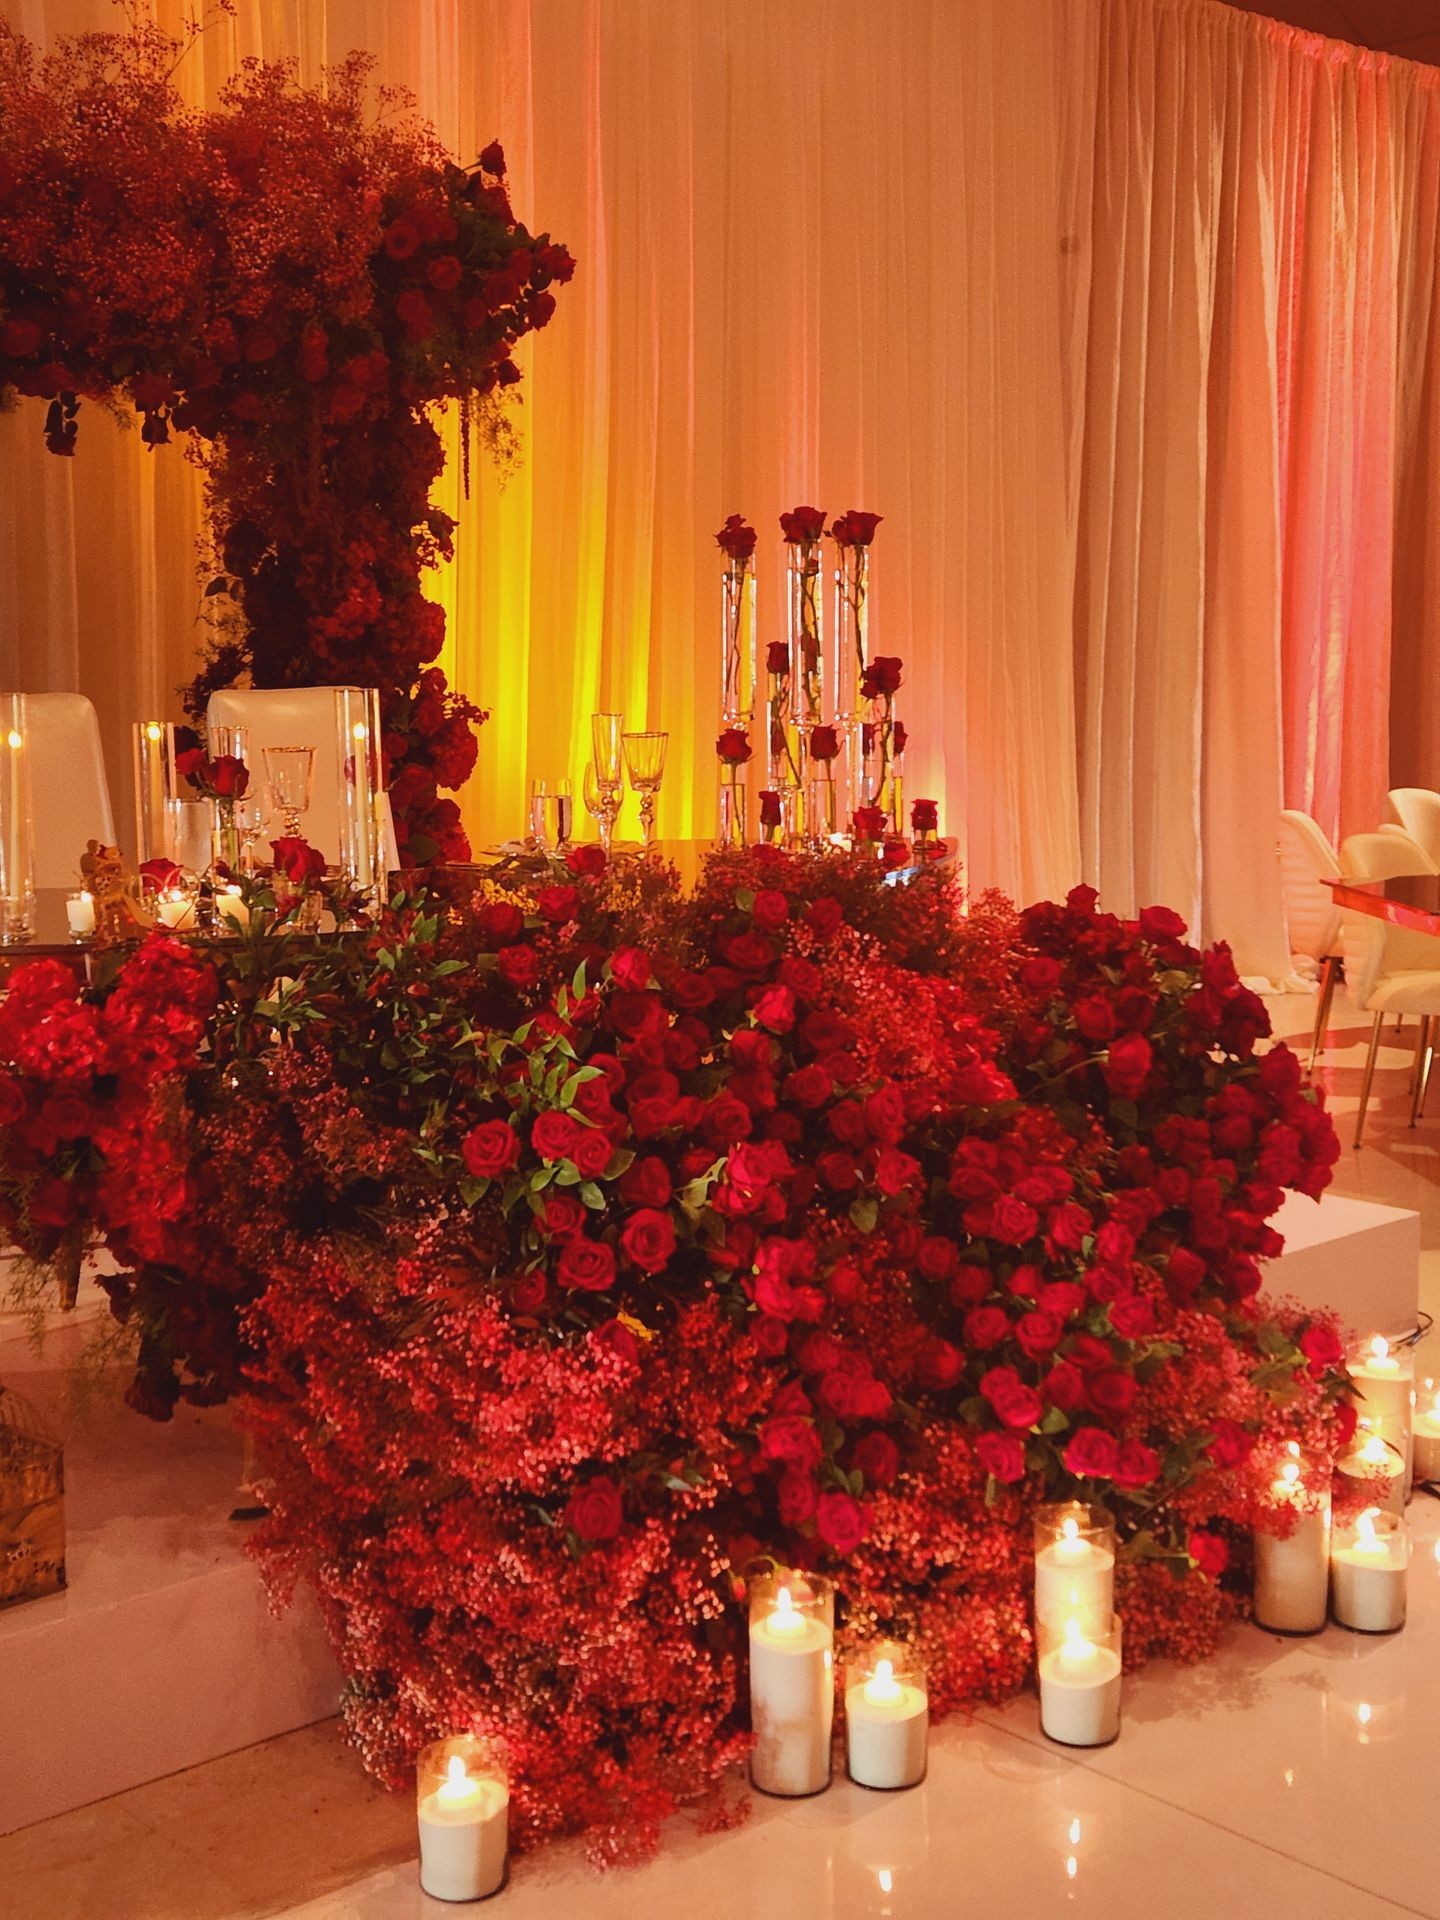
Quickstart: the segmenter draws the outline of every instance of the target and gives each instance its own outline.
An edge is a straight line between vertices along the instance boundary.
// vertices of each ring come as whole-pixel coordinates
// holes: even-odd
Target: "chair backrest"
[[[1440,969],[1440,938],[1397,926],[1350,910],[1343,915],[1342,938],[1347,996],[1363,1010],[1382,975],[1405,970]],[[1435,873],[1435,867],[1423,849],[1401,831],[1393,827],[1379,832],[1349,836],[1340,846],[1341,877],[1362,884]]]
[[[342,838],[340,795],[343,769],[354,752],[344,716],[360,711],[364,689],[336,687],[309,687],[278,689],[226,689],[213,694],[206,709],[209,727],[244,727],[253,778],[262,797],[265,792],[265,747],[310,746],[316,749],[311,804],[301,823],[302,835],[332,863],[339,861]],[[379,807],[383,839],[382,854],[390,871],[398,867],[389,807]],[[282,829],[279,817],[271,815],[267,834],[278,835]],[[354,696],[348,705],[336,696]]]
[[[1341,877],[1356,883],[1380,882],[1392,879],[1436,874],[1440,869],[1421,846],[1405,832],[1392,827],[1375,832],[1350,835],[1341,844],[1339,855]]]
[[[1440,870],[1440,793],[1422,788],[1400,788],[1389,791],[1387,802],[1394,819],[1431,860],[1436,870]]]
[[[1300,811],[1287,809],[1281,812],[1279,846],[1283,898],[1290,952],[1320,959],[1338,951],[1341,914],[1322,882],[1337,878],[1341,872],[1338,854],[1314,818]]]
[[[35,885],[39,888],[77,888],[80,884],[79,862],[90,838],[116,845],[114,820],[97,716],[90,699],[75,693],[39,693],[26,695],[27,723],[31,741],[31,783],[35,838]]]

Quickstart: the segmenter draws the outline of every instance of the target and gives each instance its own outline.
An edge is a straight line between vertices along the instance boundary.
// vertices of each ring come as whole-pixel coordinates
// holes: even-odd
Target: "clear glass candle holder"
[[[83,944],[95,936],[96,927],[95,905],[93,897],[86,889],[68,894],[66,901],[66,910],[68,933],[72,943]]]
[[[200,915],[201,879],[196,872],[184,868],[175,870],[167,882],[156,889],[149,900],[158,929],[179,934],[192,934],[199,931]]]
[[[1042,1731],[1058,1743],[1075,1747],[1096,1747],[1109,1744],[1119,1735],[1122,1679],[1122,1622],[1113,1614],[1107,1623],[1085,1621],[1077,1616],[1039,1623],[1036,1636]]]
[[[751,1756],[751,1781],[758,1790],[781,1797],[803,1797],[823,1791],[830,1783],[834,1699],[833,1650],[834,1597],[831,1582],[816,1574],[779,1569],[753,1577],[748,1584],[750,1696],[754,1744]]]
[[[457,1734],[427,1745],[418,1756],[416,1781],[421,1887],[431,1897],[455,1903],[483,1899],[501,1890],[507,1877],[509,1784],[507,1771],[492,1745],[475,1734]]]
[[[1042,1623],[1078,1618],[1087,1627],[1103,1633],[1114,1611],[1114,1577],[1117,1544],[1113,1515],[1100,1504],[1070,1501],[1039,1506],[1032,1515],[1035,1558],[1035,1619]]]
[[[1331,1516],[1328,1464],[1322,1459],[1302,1452],[1298,1444],[1290,1442],[1276,1465],[1267,1499],[1273,1521],[1254,1534],[1253,1612],[1256,1624],[1270,1631],[1288,1635],[1306,1635],[1321,1631],[1327,1618]]]
[[[928,1692],[924,1662],[915,1648],[891,1641],[881,1641],[857,1651],[846,1664],[845,1695],[847,1770],[852,1781],[871,1789],[893,1791],[920,1785],[926,1775],[928,1750]]]
[[[1406,1523],[1400,1515],[1369,1507],[1348,1521],[1334,1525],[1331,1540],[1330,1575],[1331,1613],[1338,1624],[1355,1632],[1393,1633],[1405,1625],[1411,1544]]]

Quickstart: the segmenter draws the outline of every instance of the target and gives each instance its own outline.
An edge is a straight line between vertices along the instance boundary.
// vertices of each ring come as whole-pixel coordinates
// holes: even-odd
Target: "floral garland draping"
[[[450,554],[454,522],[429,502],[444,456],[429,411],[455,399],[487,447],[505,453],[504,395],[520,378],[513,347],[549,319],[574,265],[566,249],[516,222],[505,190],[503,150],[492,144],[466,173],[388,89],[371,112],[368,60],[355,55],[316,89],[299,87],[289,66],[247,62],[212,113],[186,109],[171,81],[178,44],[149,26],[67,40],[46,58],[0,21],[0,401],[13,392],[47,400],[46,443],[61,456],[76,452],[80,399],[130,401],[152,448],[180,429],[205,471],[213,547],[205,602],[213,628],[209,658],[188,696],[197,715],[212,691],[248,673],[257,686],[357,682],[381,688],[387,772],[401,846],[412,862],[467,854],[457,804],[437,791],[461,786],[475,764],[478,709],[449,690],[435,661],[445,636],[443,610],[421,593],[424,570]]]
[[[584,1829],[601,1856],[650,1843],[675,1805],[700,1801],[727,1818],[724,1779],[746,1743],[739,1575],[766,1554],[837,1573],[844,1636],[885,1628],[924,1641],[937,1709],[1013,1693],[1030,1671],[1028,1509],[1076,1488],[1119,1510],[1127,1654],[1201,1657],[1244,1603],[1250,1534],[1287,1441],[1332,1458],[1355,1424],[1334,1323],[1256,1299],[1283,1187],[1319,1193],[1338,1152],[1332,1126],[1288,1048],[1255,1054],[1267,1017],[1220,947],[1199,954],[1163,908],[1127,924],[1099,912],[1089,892],[1020,913],[994,898],[959,916],[952,886],[930,875],[896,888],[856,856],[717,853],[692,898],[651,862],[615,869],[588,847],[545,884],[491,882],[455,909],[403,898],[370,935],[323,945],[276,938],[257,910],[248,936],[217,957],[155,936],[93,989],[48,960],[19,968],[0,1011],[0,1230],[45,1259],[81,1230],[103,1233],[122,1270],[105,1285],[140,1345],[133,1403],[148,1413],[237,1393],[274,1490],[258,1549],[277,1588],[312,1583],[349,1681],[345,1713],[368,1764],[391,1778],[435,1731],[474,1723],[507,1743],[521,1840]]]

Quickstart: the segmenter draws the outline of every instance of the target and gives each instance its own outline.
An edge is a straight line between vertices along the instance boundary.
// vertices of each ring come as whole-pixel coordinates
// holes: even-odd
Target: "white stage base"
[[[248,1525],[228,1520],[241,1472],[241,1447],[226,1410],[179,1409],[170,1424],[150,1423],[119,1403],[116,1379],[95,1381],[88,1400],[66,1412],[68,1371],[102,1319],[83,1310],[38,1352],[13,1319],[0,1321],[0,1379],[35,1403],[65,1438],[68,1590],[0,1610],[0,1834],[330,1716],[337,1708],[340,1680],[313,1604],[299,1601],[280,1620],[271,1615],[257,1570],[244,1551]]]
[[[1364,1337],[1379,1333],[1395,1340],[1412,1332],[1418,1323],[1420,1218],[1416,1212],[1326,1193],[1317,1201],[1290,1192],[1272,1223],[1285,1239],[1285,1252],[1264,1266],[1266,1292],[1300,1299],[1306,1306],[1333,1308],[1351,1331]]]

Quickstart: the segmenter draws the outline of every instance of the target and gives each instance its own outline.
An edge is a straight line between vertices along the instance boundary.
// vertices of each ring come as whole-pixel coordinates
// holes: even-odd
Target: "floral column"
[[[882,516],[852,509],[832,522],[829,532],[835,547],[832,689],[834,722],[844,750],[840,768],[841,810],[847,821],[856,807],[865,804],[862,782],[862,731],[867,705],[863,684],[868,658],[869,636],[868,606],[870,545]]]
[[[822,594],[820,545],[824,530],[824,510],[802,505],[779,517],[786,546],[788,647],[790,674],[790,716],[798,775],[797,786],[803,791],[805,785],[807,744],[813,729],[824,721],[824,683],[822,652]]]

